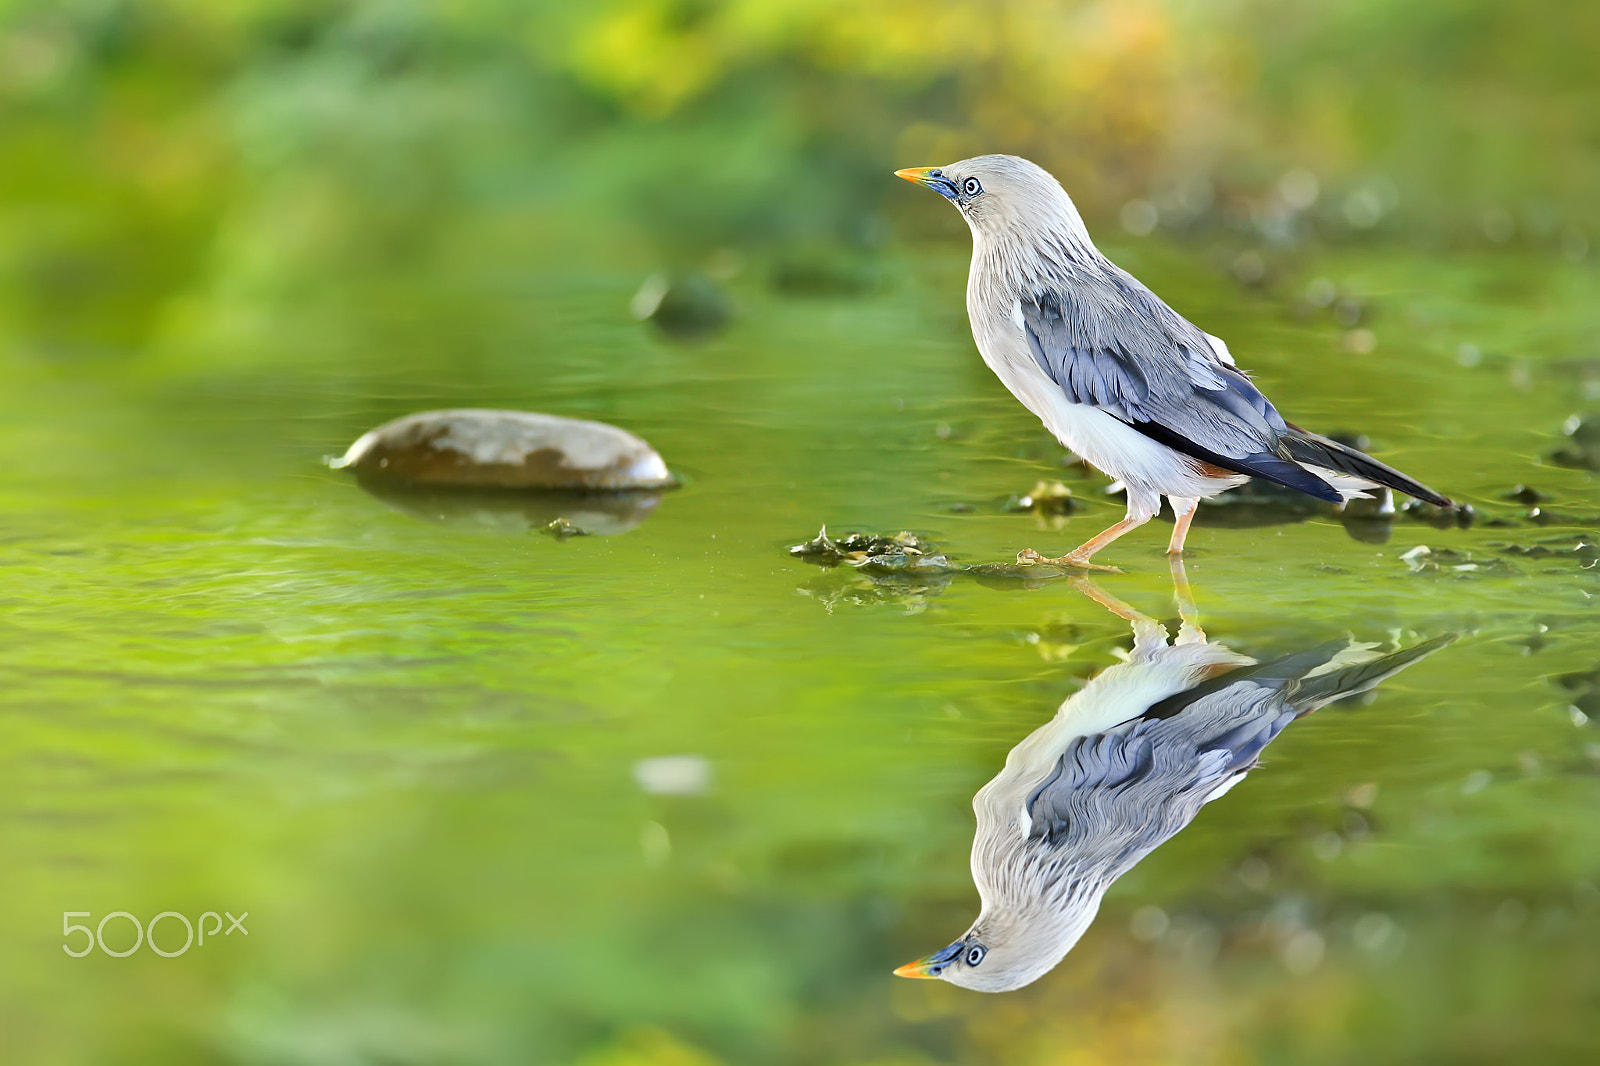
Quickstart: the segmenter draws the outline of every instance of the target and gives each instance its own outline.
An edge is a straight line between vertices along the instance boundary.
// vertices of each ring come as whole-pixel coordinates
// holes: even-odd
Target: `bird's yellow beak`
[[[924,979],[932,979],[939,978],[952,962],[958,959],[967,948],[964,938],[932,954],[897,968],[894,972],[896,976]]]
[[[960,204],[956,184],[946,176],[939,167],[906,168],[895,172],[896,176],[934,191],[955,203]]]
[[[907,978],[926,979],[936,979],[938,975],[933,970],[934,964],[932,955],[900,966],[893,971],[894,975]],[[903,176],[908,172],[899,172]]]

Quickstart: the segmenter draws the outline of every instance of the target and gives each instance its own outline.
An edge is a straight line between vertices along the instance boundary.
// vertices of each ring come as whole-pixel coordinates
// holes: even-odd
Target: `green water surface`
[[[1111,889],[1097,925],[1055,971],[1025,991],[990,997],[888,973],[965,929],[977,905],[967,868],[972,794],[1065,697],[1129,645],[1127,625],[1063,582],[883,583],[786,554],[818,529],[915,530],[967,564],[1072,548],[1121,511],[984,369],[967,335],[958,244],[885,255],[878,289],[853,298],[781,296],[754,265],[726,283],[737,314],[726,332],[697,344],[673,342],[627,316],[642,260],[483,258],[444,278],[398,270],[291,294],[209,293],[203,307],[37,309],[0,338],[0,880],[0,1058],[15,1063],[470,1063],[699,1064],[1593,1062],[1600,1053],[1600,733],[1600,620],[1594,544],[1600,497],[1594,474],[1544,463],[1567,417],[1600,407],[1599,276],[1591,265],[1522,252],[1463,259],[1361,249],[1308,255],[1264,292],[1239,287],[1204,254],[1147,241],[1110,251],[1184,313],[1222,338],[1289,418],[1314,430],[1365,433],[1376,455],[1479,510],[1466,530],[1401,518],[1358,540],[1329,514],[1237,526],[1207,512],[1190,538],[1189,575],[1210,637],[1257,657],[1346,636],[1384,643],[1463,635],[1364,700],[1336,705],[1290,728],[1254,774]],[[687,481],[628,533],[557,540],[487,512],[438,522],[384,503],[321,462],[374,424],[417,409],[504,406],[610,421],[645,436]],[[247,916],[244,928],[173,956],[63,952],[62,912]],[[1159,522],[1103,553],[1127,571],[1100,584],[1155,617],[1175,616]],[[683,754],[709,775],[679,796],[641,788],[640,761]],[[1005,507],[1040,480],[1065,482],[1081,509],[1062,522]],[[1317,276],[1362,299],[1361,335],[1300,295]],[[1522,483],[1548,496],[1537,516],[1503,495]],[[113,951],[134,937],[120,917],[102,929]],[[168,950],[184,935],[170,918],[156,932]]]

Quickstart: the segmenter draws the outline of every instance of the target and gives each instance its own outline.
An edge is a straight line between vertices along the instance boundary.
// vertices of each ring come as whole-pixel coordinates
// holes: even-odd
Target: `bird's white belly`
[[[1020,338],[975,336],[984,360],[1006,386],[1067,447],[1101,471],[1123,482],[1133,494],[1196,498],[1208,497],[1249,479],[1243,475],[1217,479],[1200,473],[1191,459],[1150,438],[1115,417],[1092,406],[1071,402],[1057,385],[1039,367]]]

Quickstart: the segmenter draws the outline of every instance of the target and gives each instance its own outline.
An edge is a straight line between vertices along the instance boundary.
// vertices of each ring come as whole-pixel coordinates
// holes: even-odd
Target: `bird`
[[[1165,495],[1177,519],[1167,552],[1180,554],[1199,501],[1257,477],[1339,504],[1383,486],[1445,508],[1452,500],[1356,449],[1289,423],[1236,364],[1225,343],[1184,318],[1095,247],[1070,196],[1049,172],[1022,157],[996,154],[969,158],[946,166],[897,170],[896,176],[926,187],[952,201],[969,225],[974,240],[966,301],[972,332],[982,358],[1006,386],[1065,446],[1126,488],[1126,517],[1065,555],[1051,560],[1030,548],[1019,553],[1018,561],[1114,571],[1090,561],[1096,552],[1156,515]]]
[[[898,977],[935,978],[976,991],[1003,992],[1030,984],[1059,964],[1088,928],[1109,885],[1195,818],[1201,807],[1228,792],[1256,765],[1263,751],[1290,722],[1342,697],[1363,692],[1455,640],[1453,633],[1385,654],[1374,644],[1339,639],[1261,663],[1212,641],[1187,620],[1171,645],[1166,628],[1105,594],[1080,577],[1080,588],[1133,623],[1134,646],[1126,661],[1103,670],[1060,706],[1054,717],[1011,750],[1001,771],[978,791],[973,803],[977,823],[970,866],[981,901],[980,915],[956,942],[893,971]]]

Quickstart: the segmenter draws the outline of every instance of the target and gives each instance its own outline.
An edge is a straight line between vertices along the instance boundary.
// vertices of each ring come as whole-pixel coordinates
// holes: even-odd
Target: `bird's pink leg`
[[[1197,498],[1169,498],[1174,508],[1176,519],[1175,526],[1169,544],[1168,555],[1180,555],[1183,551],[1184,543],[1199,502]]]
[[[1096,585],[1088,577],[1074,577],[1067,579],[1084,595],[1124,620],[1135,623],[1150,623],[1154,621],[1128,604],[1107,593]]]
[[[1205,643],[1208,639],[1201,627],[1191,585],[1188,579],[1181,554],[1173,554],[1168,557],[1174,588],[1174,593],[1180,616],[1180,631],[1175,644]]]
[[[1141,517],[1127,517],[1065,555],[1054,559],[1045,557],[1032,549],[1025,549],[1017,555],[1018,564],[1030,564],[1041,563],[1120,573],[1119,568],[1090,563],[1092,555],[1124,534],[1148,521],[1149,515]]]

